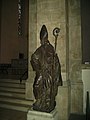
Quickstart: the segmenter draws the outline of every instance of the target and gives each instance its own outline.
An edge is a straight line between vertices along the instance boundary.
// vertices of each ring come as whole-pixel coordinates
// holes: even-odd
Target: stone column
[[[67,38],[66,23],[67,25],[66,16],[66,5],[65,0],[41,0],[37,1],[37,46],[41,45],[40,44],[39,39],[39,33],[42,25],[45,24],[48,30],[49,38],[50,43],[54,46],[55,39],[52,32],[55,27],[59,27],[61,29],[60,34],[58,37],[57,44],[57,49],[56,51],[59,57],[61,65],[62,74],[63,82],[63,86],[60,86],[58,89],[58,93],[56,99],[57,104],[56,108],[57,108],[59,114],[59,118],[62,120],[66,120],[68,119],[69,107],[68,100],[69,88],[67,83],[68,77],[67,73],[68,75],[67,66],[66,68],[67,64],[67,58],[65,57],[69,56],[65,54],[67,54],[67,51],[68,47],[67,49],[68,44],[66,43],[68,43]]]
[[[29,0],[29,36],[28,40],[29,38],[28,46],[29,50],[28,48],[28,78],[26,82],[26,99],[30,99],[33,100],[34,99],[33,92],[33,86],[34,76],[35,76],[30,63],[32,53],[33,53],[37,46],[37,0]]]
[[[27,82],[26,83],[26,98],[29,99],[34,99],[33,94],[33,87],[34,73],[33,71],[30,63],[31,55],[36,49],[40,44],[40,40],[39,36],[40,34],[40,30],[43,24],[45,24],[48,30],[49,38],[50,43],[54,46],[54,39],[55,39],[52,33],[53,29],[56,27],[60,27],[61,31],[59,36],[58,37],[57,50],[56,50],[60,60],[62,73],[63,81],[63,86],[60,86],[58,90],[57,101],[57,106],[56,106],[59,113],[59,117],[63,119],[64,120],[68,119],[68,114],[70,109],[71,112],[82,112],[82,102],[83,88],[81,74],[81,33],[80,6],[80,0],[29,0],[29,47],[28,69],[29,67],[28,73],[29,73]],[[71,80],[70,81],[70,82],[67,81]],[[63,112],[64,110],[64,114]]]
[[[34,99],[33,94],[33,87],[34,73],[30,64],[30,61],[31,55],[40,44],[40,40],[39,36],[40,34],[40,30],[43,24],[45,24],[48,30],[50,44],[51,43],[54,47],[55,39],[52,32],[55,27],[59,27],[61,29],[60,34],[58,37],[57,45],[57,49],[56,51],[59,57],[61,65],[62,76],[63,80],[63,86],[60,86],[58,90],[58,94],[56,99],[57,103],[57,107],[56,105],[59,114],[59,118],[60,118],[63,120],[64,120],[68,119],[68,115],[69,107],[68,100],[69,88],[67,83],[68,77],[68,69],[66,69],[70,67],[67,67],[68,63],[67,61],[68,55],[68,47],[67,34],[68,36],[67,29],[67,25],[66,10],[67,12],[66,5],[66,0],[29,0],[29,52],[28,65],[29,69],[28,72],[29,74],[28,79],[26,83],[26,98],[29,99]],[[63,112],[64,110],[64,114]]]
[[[69,77],[71,85],[70,102],[70,109],[71,113],[81,113],[83,109],[83,89],[81,69],[81,58],[82,60],[81,51],[81,23],[80,8],[80,0],[68,0],[68,9],[69,7],[68,11],[69,25]]]

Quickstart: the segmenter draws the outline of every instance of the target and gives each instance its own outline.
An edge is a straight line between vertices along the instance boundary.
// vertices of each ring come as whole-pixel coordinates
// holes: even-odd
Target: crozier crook
[[[56,27],[55,29],[54,27],[53,34],[55,37],[55,52],[56,52],[57,40],[58,34],[59,36],[60,28]]]

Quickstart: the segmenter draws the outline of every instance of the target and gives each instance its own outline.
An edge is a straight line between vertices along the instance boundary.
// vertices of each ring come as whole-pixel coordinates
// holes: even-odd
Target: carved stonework
[[[62,85],[61,69],[60,64],[58,57],[56,53],[56,51],[53,46],[52,46],[48,40],[48,33],[45,25],[43,25],[40,32],[40,41],[41,45],[38,49],[37,47],[36,51],[32,54],[31,59],[31,64],[33,69],[36,73],[36,74],[33,86],[33,90],[36,101],[35,102],[33,105],[33,109],[38,111],[49,112],[50,112],[55,108],[56,104],[55,98],[57,94],[58,86],[61,85]],[[56,38],[58,35],[58,33],[55,35],[57,35]],[[57,32],[59,31],[55,31]]]

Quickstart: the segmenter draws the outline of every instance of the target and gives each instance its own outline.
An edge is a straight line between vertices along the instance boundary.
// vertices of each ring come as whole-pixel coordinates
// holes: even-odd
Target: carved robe
[[[36,73],[36,74],[33,86],[33,90],[36,101],[35,102],[33,105],[33,109],[35,110],[47,112],[51,112],[55,107],[56,103],[55,101],[55,97],[57,94],[58,86],[61,85],[62,85],[61,69],[59,60],[57,54],[55,52],[54,48],[49,42],[48,40],[48,42],[43,45],[42,45],[32,54],[31,59],[31,64],[33,68],[33,69]]]

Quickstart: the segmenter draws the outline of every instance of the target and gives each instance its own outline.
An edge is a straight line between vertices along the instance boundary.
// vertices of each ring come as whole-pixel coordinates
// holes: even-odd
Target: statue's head
[[[40,40],[42,45],[48,42],[48,33],[47,29],[45,25],[43,25],[40,32]]]

